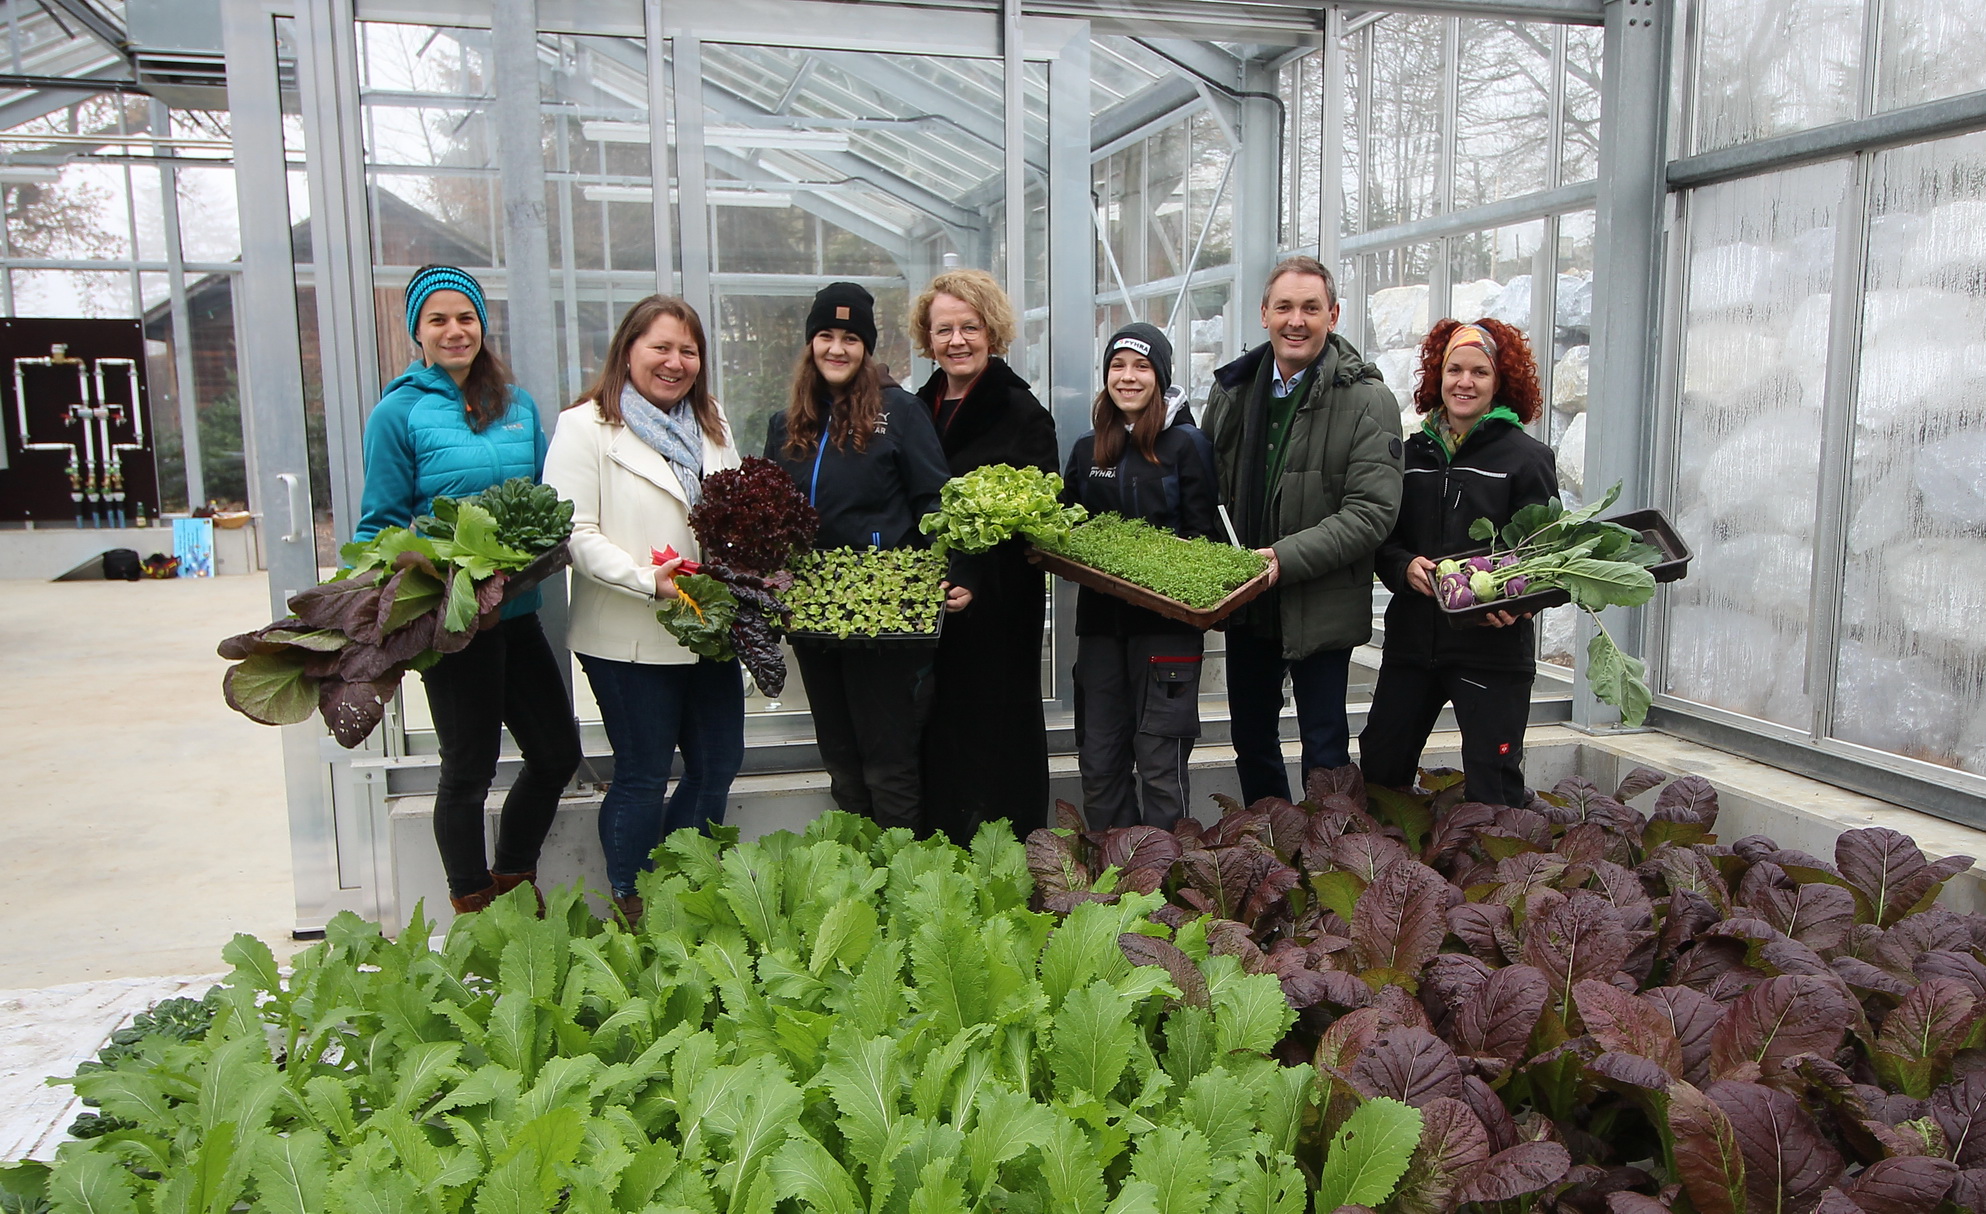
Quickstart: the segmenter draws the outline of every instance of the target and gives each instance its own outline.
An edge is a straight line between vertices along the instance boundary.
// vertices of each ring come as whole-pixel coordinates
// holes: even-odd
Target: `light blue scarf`
[[[630,385],[624,385],[620,398],[621,414],[627,427],[668,462],[681,483],[687,504],[693,509],[700,501],[702,468],[702,435],[690,402],[686,399],[667,412],[651,403]]]

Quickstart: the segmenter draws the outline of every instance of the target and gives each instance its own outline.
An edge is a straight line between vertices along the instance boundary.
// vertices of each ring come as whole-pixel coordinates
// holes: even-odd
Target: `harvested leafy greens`
[[[1291,1213],[1386,1201],[1432,1121],[1401,1100],[1335,1100],[1326,1122],[1315,1068],[1281,1066],[1269,1054],[1296,1019],[1277,980],[1214,950],[1203,930],[1155,925],[1156,894],[1092,901],[1059,921],[1029,909],[1028,855],[1004,822],[983,827],[969,850],[832,812],[806,828],[740,843],[735,828],[671,834],[639,881],[648,910],[639,932],[594,918],[577,889],[550,890],[544,919],[526,893],[456,920],[439,952],[419,914],[396,941],[346,912],[285,973],[264,943],[237,935],[212,1027],[195,1042],[148,1036],[112,1067],[67,1081],[131,1128],[64,1147],[57,1162],[22,1171],[65,1211],[417,1211],[438,1214],[670,1212],[1156,1214],[1162,1211]]]
[[[1142,520],[1105,513],[1076,526],[1057,544],[1040,546],[1079,563],[1133,583],[1200,611],[1212,608],[1245,583],[1261,573],[1267,562],[1256,552],[1202,538],[1187,540]]]
[[[1558,498],[1520,509],[1500,531],[1488,518],[1480,518],[1469,528],[1472,539],[1493,541],[1491,555],[1439,561],[1436,568],[1436,594],[1446,608],[1457,610],[1549,588],[1563,589],[1594,621],[1597,631],[1588,648],[1588,678],[1596,698],[1621,710],[1623,725],[1639,726],[1652,703],[1643,662],[1619,649],[1599,614],[1608,606],[1641,606],[1654,595],[1655,581],[1648,567],[1661,561],[1663,553],[1630,529],[1596,517],[1616,501],[1622,489],[1618,481],[1599,501],[1569,512]]]
[[[936,633],[945,598],[940,585],[948,569],[946,557],[933,551],[910,548],[880,549],[841,548],[812,552],[795,563],[793,585],[781,596],[792,612],[791,631],[828,634],[839,638]]]
[[[1717,793],[1706,780],[1632,769],[1611,792],[1575,776],[1521,809],[1463,802],[1461,772],[1422,772],[1423,795],[1370,786],[1353,767],[1312,772],[1303,804],[1268,798],[1247,809],[1224,797],[1220,822],[1089,831],[1073,806],[1027,841],[1038,906],[1069,916],[1164,897],[1150,920],[1240,962],[1243,973],[1276,977],[1297,1018],[1276,1055],[1320,1075],[1320,1121],[1328,1129],[1344,1109],[1387,1096],[1416,1106],[1424,1117],[1418,1147],[1395,1195],[1378,1211],[1536,1211],[1540,1214],[1757,1214],[1963,1214],[1986,1206],[1986,918],[1935,905],[1942,884],[1972,866],[1971,856],[1929,860],[1907,836],[1879,827],[1840,834],[1829,862],[1755,835],[1719,842]],[[1176,973],[1186,966],[1161,939],[1134,945]]]
[[[704,562],[762,576],[786,568],[796,554],[808,549],[819,527],[819,516],[790,477],[776,462],[759,457],[746,457],[738,469],[715,472],[704,478],[700,503],[690,512],[689,522],[699,541]]]
[[[517,476],[481,492],[458,500],[443,496],[434,498],[431,515],[415,520],[414,529],[433,538],[453,538],[458,506],[464,503],[475,504],[488,512],[495,522],[497,538],[510,547],[534,554],[553,548],[570,536],[574,504],[560,497],[555,488]]]
[[[434,529],[432,534],[395,526],[340,549],[345,566],[328,581],[290,598],[291,616],[222,642],[217,652],[235,662],[224,675],[223,690],[229,706],[261,724],[298,724],[319,711],[340,745],[356,747],[377,726],[405,671],[425,669],[444,655],[465,648],[480,629],[494,624],[509,576],[530,565],[542,550],[510,543],[498,518],[478,500],[491,495],[515,522],[511,536],[552,549],[569,534],[571,503],[547,505],[544,494],[556,492],[517,478],[471,498],[436,497],[433,514],[416,521]]]
[[[818,526],[818,515],[784,470],[772,461],[748,456],[740,469],[715,472],[702,481],[703,497],[688,517],[706,560],[684,562],[675,581],[679,596],[664,601],[656,616],[679,642],[696,653],[719,660],[739,659],[766,696],[780,695],[787,673],[779,641],[789,611],[777,595],[790,581],[784,567],[811,543]],[[678,556],[672,548],[650,554],[658,566]]]
[[[941,489],[940,508],[920,520],[921,531],[933,537],[934,550],[940,553],[953,549],[969,553],[980,553],[1019,535],[1045,546],[1059,543],[1072,526],[1087,516],[1082,506],[1063,506],[1058,499],[1064,487],[1061,476],[1034,468],[996,464],[983,466],[946,482]]]

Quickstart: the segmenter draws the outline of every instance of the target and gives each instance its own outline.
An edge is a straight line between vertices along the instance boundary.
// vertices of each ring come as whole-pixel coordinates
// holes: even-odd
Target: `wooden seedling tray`
[[[1027,558],[1054,575],[1112,596],[1165,617],[1203,629],[1211,628],[1260,595],[1270,587],[1270,572],[1268,568],[1233,591],[1219,603],[1209,609],[1197,609],[1136,584],[1029,544]]]

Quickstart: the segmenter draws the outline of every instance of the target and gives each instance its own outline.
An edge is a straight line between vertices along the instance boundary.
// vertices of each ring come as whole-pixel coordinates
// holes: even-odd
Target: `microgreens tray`
[[[1027,549],[1028,559],[1054,575],[1112,596],[1172,619],[1203,629],[1211,628],[1266,591],[1270,584],[1270,570],[1265,568],[1263,572],[1238,587],[1211,608],[1197,609],[1129,581],[1031,545]]]

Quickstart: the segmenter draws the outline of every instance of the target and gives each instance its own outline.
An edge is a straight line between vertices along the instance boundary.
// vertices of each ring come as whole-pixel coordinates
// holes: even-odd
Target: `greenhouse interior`
[[[1986,407],[1963,398],[1986,383],[1986,21],[1953,0],[297,0],[0,0],[0,646],[10,837],[0,978],[0,1212],[419,1211],[1682,1214],[1946,1214],[1986,1208],[1986,850]]]

